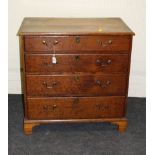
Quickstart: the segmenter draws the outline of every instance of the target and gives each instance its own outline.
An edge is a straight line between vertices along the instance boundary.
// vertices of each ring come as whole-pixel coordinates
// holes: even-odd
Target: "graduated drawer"
[[[90,55],[56,55],[57,63],[55,64],[52,63],[52,55],[50,54],[27,54],[25,55],[26,65],[26,72],[42,72],[46,74],[50,72],[76,72],[91,72],[95,73],[97,72],[108,73],[127,72],[128,70],[128,55],[126,54],[118,55],[120,54],[114,54]]]
[[[25,48],[26,52],[44,52],[46,51],[53,52],[53,47],[54,47],[56,52],[59,53],[61,53],[65,51],[73,51],[73,53],[76,53],[76,51],[121,51],[125,52],[129,51],[130,47],[130,36],[25,36]]]
[[[124,115],[125,101],[125,97],[79,97],[81,98],[73,97],[55,97],[53,98],[27,98],[27,108],[28,118],[31,119],[82,119],[87,119],[104,118],[123,117]]]
[[[126,75],[98,75],[80,75],[70,74],[72,75],[65,74],[67,75],[27,75],[26,78],[27,95],[30,96],[84,96],[103,95],[125,95],[126,89]]]

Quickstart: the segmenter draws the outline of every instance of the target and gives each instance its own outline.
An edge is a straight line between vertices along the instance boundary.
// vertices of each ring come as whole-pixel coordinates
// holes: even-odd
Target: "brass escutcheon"
[[[76,43],[80,43],[80,37],[78,36],[75,38],[76,42]]]
[[[80,77],[77,75],[76,77],[75,75],[75,79],[74,77],[75,81],[80,81]]]
[[[75,56],[75,60],[78,61],[80,60],[80,56],[76,55],[78,56]]]
[[[75,105],[79,103],[79,98],[75,98],[73,102],[74,106]]]

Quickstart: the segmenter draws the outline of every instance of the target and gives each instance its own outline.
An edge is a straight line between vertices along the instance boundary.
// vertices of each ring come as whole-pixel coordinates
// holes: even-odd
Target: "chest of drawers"
[[[20,38],[21,67],[23,72],[21,73],[24,98],[24,130],[25,134],[31,134],[33,127],[44,123],[73,122],[110,122],[117,125],[120,132],[124,132],[127,126],[127,120],[125,117],[127,106],[127,101],[131,52],[133,33],[120,18],[81,18],[70,18],[25,18],[18,33]]]

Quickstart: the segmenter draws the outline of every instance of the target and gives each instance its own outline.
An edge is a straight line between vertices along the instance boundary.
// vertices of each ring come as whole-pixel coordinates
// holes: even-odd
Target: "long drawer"
[[[126,75],[123,74],[119,75],[120,74],[106,75],[101,74],[99,75],[95,75],[89,74],[91,75],[81,74],[77,75],[73,74],[67,74],[65,75],[27,75],[26,78],[27,95],[30,96],[83,96],[104,95],[125,95],[126,89],[126,84],[127,78],[126,80]]]
[[[104,118],[123,117],[124,115],[125,101],[125,97],[79,97],[81,98],[73,97],[56,97],[52,98],[27,98],[27,106],[28,118],[31,119],[87,119]]]
[[[26,65],[26,72],[42,72],[46,74],[48,74],[50,72],[56,72],[60,73],[65,72],[73,72],[71,73],[80,72],[90,72],[94,73],[98,72],[105,73],[124,73],[128,71],[128,55],[126,54],[109,54],[95,55],[91,54],[85,55],[81,55],[73,54],[75,55],[67,54],[69,55],[61,54],[55,56],[57,61],[57,63],[56,64],[52,62],[52,55],[50,54],[27,54],[25,55]]]
[[[130,47],[130,41],[131,37],[129,36],[108,36],[104,35],[106,36],[25,36],[25,48],[26,52],[43,52],[48,51],[52,52],[55,48],[55,51],[58,53],[62,51],[72,51],[76,53],[76,51],[121,51],[125,52],[129,51]]]

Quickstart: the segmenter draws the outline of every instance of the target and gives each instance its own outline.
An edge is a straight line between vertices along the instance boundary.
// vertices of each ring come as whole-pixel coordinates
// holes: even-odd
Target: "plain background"
[[[20,74],[19,55],[19,43],[17,33],[21,23],[24,17],[121,17],[131,29],[135,32],[136,36],[134,36],[133,41],[132,59],[131,68],[130,80],[129,91],[129,96],[144,97],[146,96],[145,91],[145,41],[146,43],[145,36],[145,0],[112,0],[10,0],[9,3],[9,44],[8,48],[9,52],[8,62],[9,60],[8,75],[8,93],[13,94],[20,94],[21,92]]]

